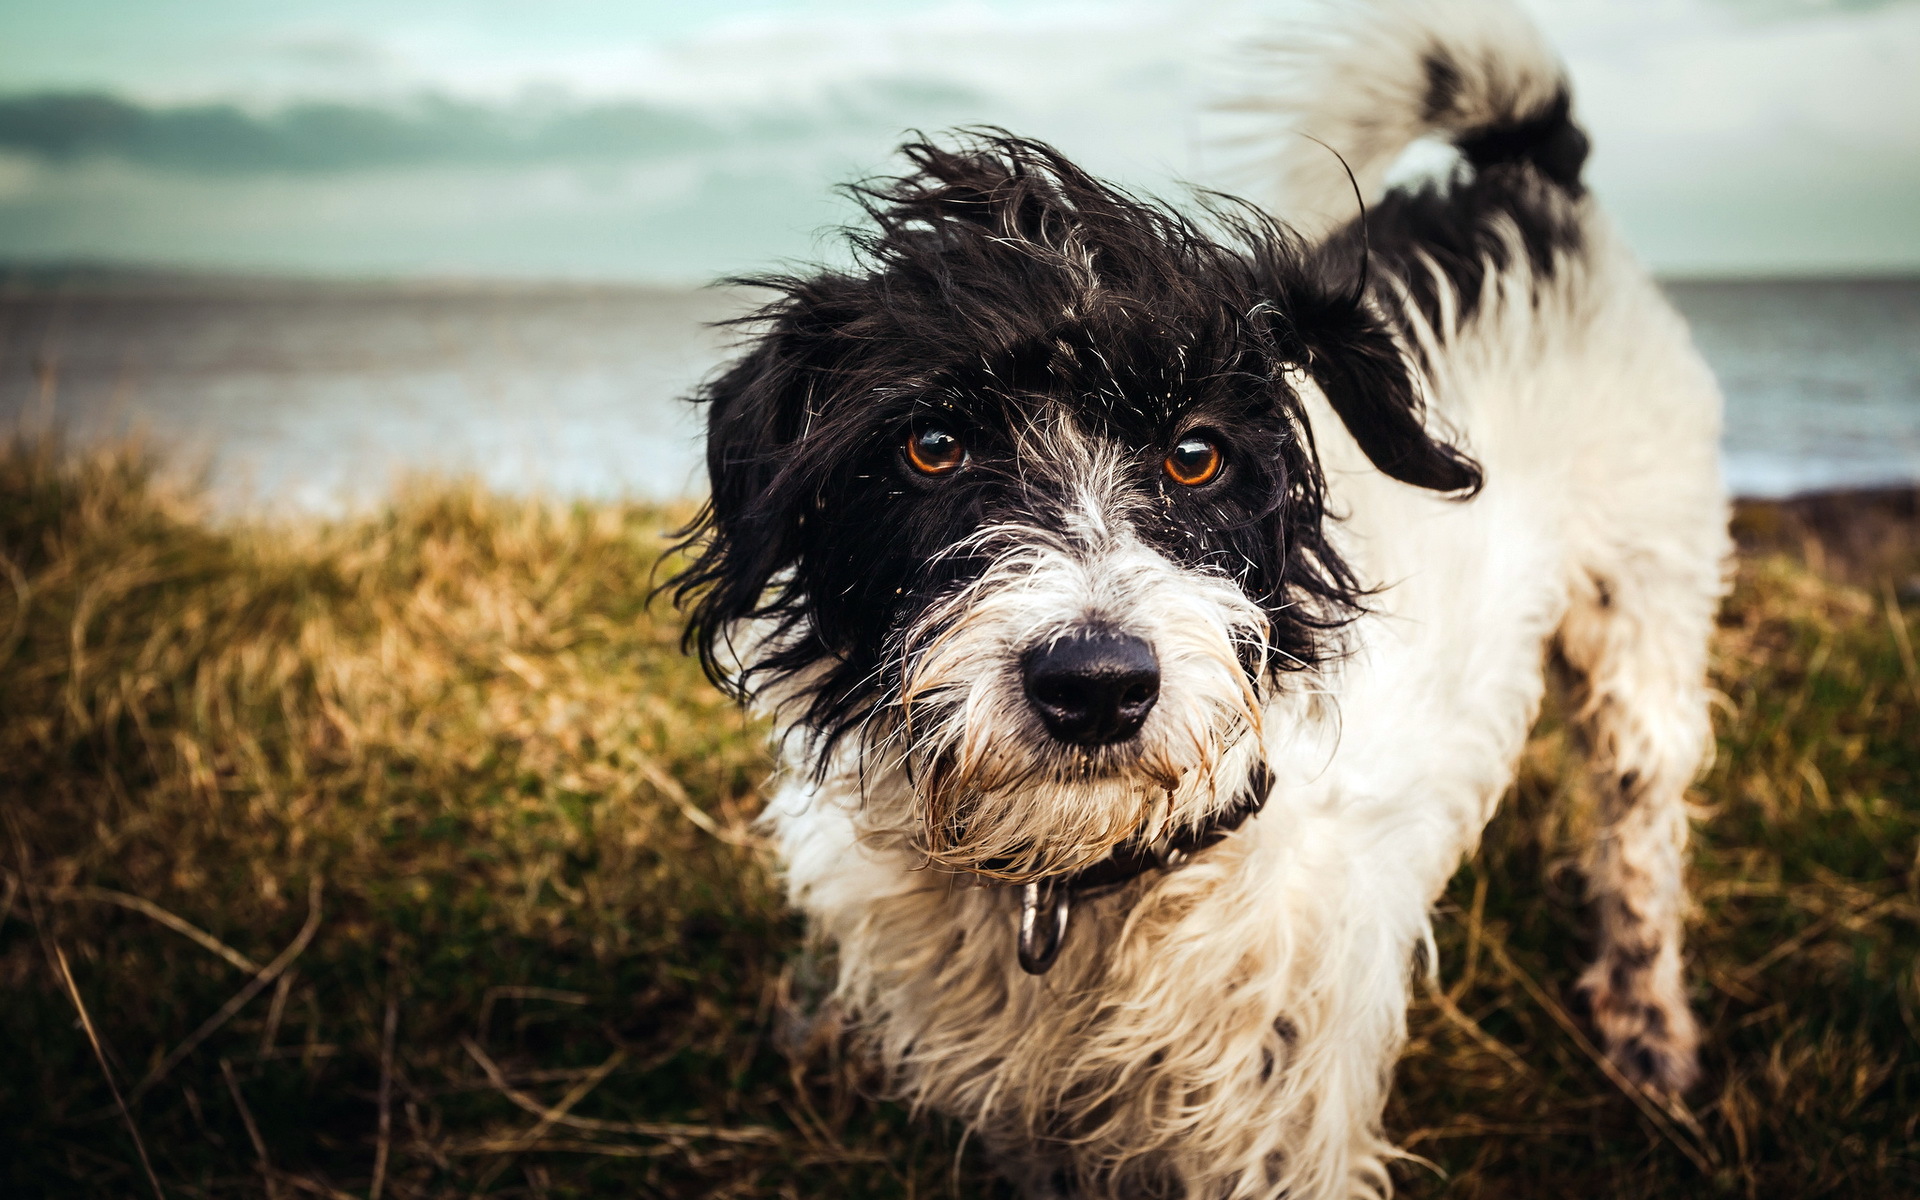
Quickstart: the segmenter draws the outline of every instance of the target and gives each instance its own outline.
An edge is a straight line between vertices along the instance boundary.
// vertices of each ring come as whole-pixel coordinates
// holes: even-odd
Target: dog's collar
[[[1274,781],[1270,771],[1264,762],[1256,763],[1233,803],[1198,825],[1185,828],[1156,844],[1124,843],[1103,859],[1077,871],[1028,882],[1022,886],[1017,951],[1021,968],[1033,976],[1047,973],[1064,947],[1074,900],[1113,890],[1151,871],[1177,869],[1195,855],[1222,840],[1265,806]]]

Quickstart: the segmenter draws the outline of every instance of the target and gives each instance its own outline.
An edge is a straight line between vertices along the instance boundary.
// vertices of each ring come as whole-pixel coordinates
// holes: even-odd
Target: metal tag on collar
[[[1071,913],[1072,892],[1070,887],[1050,881],[1031,881],[1022,886],[1017,958],[1023,970],[1030,975],[1043,975],[1052,967],[1064,945]]]

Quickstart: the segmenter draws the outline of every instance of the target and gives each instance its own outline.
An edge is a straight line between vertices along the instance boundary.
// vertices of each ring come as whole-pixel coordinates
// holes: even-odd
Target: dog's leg
[[[1560,634],[1560,647],[1574,674],[1577,731],[1586,743],[1596,805],[1583,865],[1599,931],[1596,959],[1580,981],[1609,1056],[1638,1082],[1678,1092],[1696,1077],[1697,1028],[1686,997],[1681,950],[1687,899],[1684,880],[1688,826],[1685,791],[1703,762],[1711,734],[1704,681],[1706,646],[1718,592],[1710,576],[1688,580],[1686,571],[1656,572],[1643,569],[1591,574],[1583,580]]]

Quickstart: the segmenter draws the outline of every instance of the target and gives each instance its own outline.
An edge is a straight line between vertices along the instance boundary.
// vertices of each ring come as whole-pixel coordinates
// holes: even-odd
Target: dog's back
[[[1677,728],[1638,737],[1666,742],[1663,775],[1690,775],[1705,737],[1703,635],[1723,589],[1727,507],[1719,467],[1720,393],[1682,320],[1623,242],[1581,180],[1587,149],[1563,68],[1523,13],[1503,0],[1387,0],[1351,6],[1291,43],[1269,106],[1287,122],[1274,156],[1282,217],[1301,220],[1360,260],[1427,378],[1429,421],[1457,438],[1484,468],[1484,490],[1465,504],[1397,484],[1373,468],[1340,421],[1319,407],[1313,422],[1347,557],[1381,592],[1364,622],[1343,702],[1342,760],[1390,762],[1407,777],[1452,778],[1472,794],[1470,847],[1505,782],[1539,700],[1541,644],[1554,638],[1579,672],[1626,669],[1615,661],[1632,642],[1645,662],[1611,690],[1664,687],[1683,696]],[[1441,177],[1390,189],[1381,182],[1403,150],[1423,137],[1451,142],[1459,163]],[[1495,735],[1476,748],[1442,736],[1424,748],[1408,744],[1408,732],[1431,728],[1423,706]]]
[[[1376,471],[1332,413],[1316,407],[1313,422],[1346,557],[1380,592],[1360,623],[1338,688],[1341,732],[1327,769],[1302,785],[1349,819],[1359,797],[1382,799],[1390,828],[1365,852],[1382,871],[1412,870],[1433,897],[1473,845],[1506,787],[1543,693],[1547,651],[1570,669],[1576,731],[1591,752],[1594,839],[1583,864],[1601,928],[1599,959],[1582,981],[1609,1049],[1638,1080],[1680,1089],[1693,1079],[1696,1034],[1679,973],[1686,813],[1682,797],[1709,744],[1705,649],[1731,549],[1719,459],[1720,391],[1682,321],[1583,185],[1587,146],[1564,70],[1525,15],[1503,0],[1388,0],[1351,6],[1291,43],[1268,106],[1287,122],[1276,144],[1277,208],[1363,260],[1428,383],[1429,420],[1454,434],[1485,470],[1483,491],[1464,504],[1400,485]],[[1396,157],[1422,137],[1451,142],[1459,163],[1442,177],[1387,190],[1382,183]]]

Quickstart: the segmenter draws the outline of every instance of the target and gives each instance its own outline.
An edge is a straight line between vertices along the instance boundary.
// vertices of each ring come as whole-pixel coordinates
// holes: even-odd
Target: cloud
[[[808,231],[845,214],[832,185],[887,167],[902,130],[993,122],[1051,141],[1095,171],[1147,191],[1178,194],[1177,179],[1252,191],[1212,105],[1231,81],[1219,67],[1248,28],[1273,16],[1268,0],[1060,0],[876,3],[836,0],[613,29],[667,9],[561,0],[557,10],[480,22],[430,21],[412,6],[348,32],[294,21],[305,0],[290,0],[290,15],[182,86],[0,95],[0,256],[74,254],[310,271],[454,271],[698,277],[810,251]],[[1695,272],[1920,268],[1920,229],[1911,216],[1920,162],[1920,8],[1911,0],[1529,0],[1568,60],[1596,151],[1589,178],[1636,248],[1661,269]]]
[[[491,106],[442,98],[425,98],[397,106],[327,102],[298,103],[260,114],[230,103],[150,107],[104,93],[54,93],[0,99],[0,149],[56,163],[111,158],[162,170],[218,174],[348,171],[411,165],[539,163],[556,161],[644,160],[753,133],[753,122],[731,129],[701,115],[640,103],[607,103],[556,110],[548,105]]]
[[[508,102],[490,103],[430,94],[396,102],[304,101],[262,111],[235,103],[150,105],[103,92],[58,92],[0,97],[0,152],[57,164],[110,159],[165,171],[233,175],[273,172],[318,173],[450,165],[642,162],[694,150],[718,151],[740,146],[804,143],[861,131],[892,135],[907,125],[971,120],[992,107],[978,93],[953,81],[923,77],[843,78],[803,102],[701,110],[628,99],[583,102],[536,92]]]

